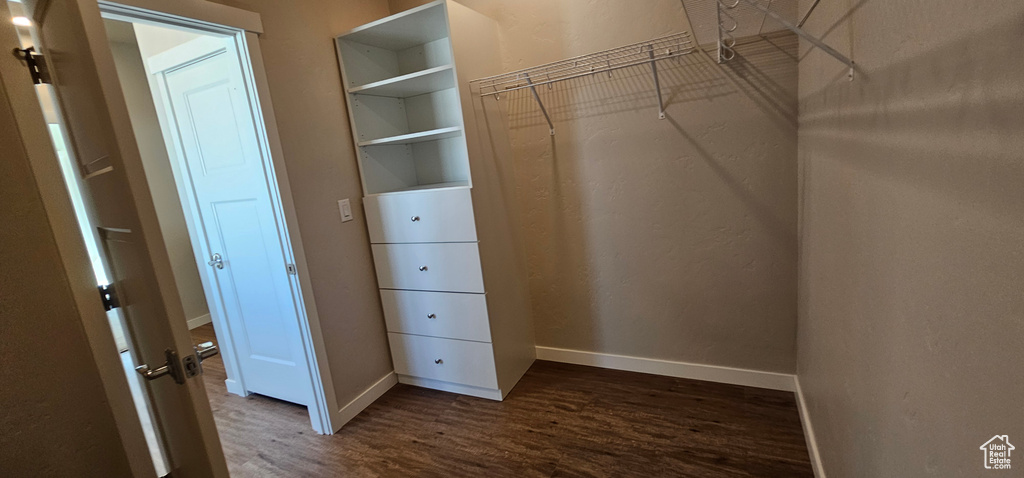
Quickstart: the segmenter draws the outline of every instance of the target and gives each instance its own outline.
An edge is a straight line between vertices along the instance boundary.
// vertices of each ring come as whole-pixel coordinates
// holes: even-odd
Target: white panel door
[[[35,21],[61,110],[61,121],[69,135],[69,151],[77,164],[83,199],[101,249],[102,262],[115,287],[131,339],[134,364],[147,364],[152,370],[163,365],[174,352],[179,358],[172,363],[180,368],[180,358],[195,354],[184,318],[177,289],[171,278],[170,267],[145,175],[98,6],[95,0],[27,2]],[[178,374],[179,381],[168,374],[147,382],[146,390],[157,415],[158,427],[170,459],[171,475],[178,477],[228,476],[227,470],[202,379]],[[31,91],[27,71],[18,86]],[[54,436],[55,450],[60,448],[60,436]],[[59,348],[59,343],[39,345]],[[8,13],[5,5],[0,13]]]
[[[210,263],[199,265],[206,268],[212,292],[211,313],[228,326],[227,332],[233,348],[244,390],[308,406],[312,400],[312,384],[302,344],[299,317],[290,281],[280,221],[271,198],[272,171],[266,171],[246,88],[236,57],[223,50],[161,72],[169,109],[169,119],[185,163],[184,175],[198,213],[197,224],[201,253]]]

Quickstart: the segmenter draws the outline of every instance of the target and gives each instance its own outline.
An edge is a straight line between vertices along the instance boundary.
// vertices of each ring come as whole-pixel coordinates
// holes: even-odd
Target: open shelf
[[[455,87],[455,81],[452,65],[444,65],[354,87],[347,90],[352,94],[358,94],[399,98],[405,98]]]
[[[469,186],[470,172],[462,112],[448,27],[447,4],[441,0],[430,3],[360,27],[340,36],[336,40],[363,183],[364,194],[371,195]]]
[[[363,147],[367,146],[384,145],[409,144],[432,141],[459,136],[462,132],[462,127],[454,126],[413,133],[399,135],[359,142],[358,146]]]

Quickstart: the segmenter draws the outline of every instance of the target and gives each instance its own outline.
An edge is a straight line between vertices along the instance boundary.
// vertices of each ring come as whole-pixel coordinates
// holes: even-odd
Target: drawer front
[[[485,294],[430,292],[381,289],[380,293],[388,331],[400,333],[486,342],[491,342]]]
[[[364,197],[364,206],[371,243],[415,243],[438,242],[473,242],[477,240],[471,197],[469,188],[460,188],[434,191],[414,192]]]
[[[484,293],[484,288],[477,243],[442,243],[440,244],[371,244],[380,288],[432,291]]]
[[[392,333],[388,333],[395,370],[399,374],[497,390],[496,372],[491,344],[485,343]]]

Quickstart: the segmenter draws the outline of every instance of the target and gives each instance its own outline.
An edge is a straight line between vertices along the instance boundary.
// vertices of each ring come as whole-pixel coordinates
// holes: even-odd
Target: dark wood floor
[[[813,476],[793,395],[783,392],[540,361],[536,362],[503,403],[398,384],[333,436],[319,436],[312,431],[305,407],[255,395],[244,398],[226,393],[224,367],[218,356],[204,363],[205,380],[224,450],[233,476],[474,477],[652,477],[675,476],[700,477],[782,477]],[[197,341],[214,339],[211,325],[192,330]]]

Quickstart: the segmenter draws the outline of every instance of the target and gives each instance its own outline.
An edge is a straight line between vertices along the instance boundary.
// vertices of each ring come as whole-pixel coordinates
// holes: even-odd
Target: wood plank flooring
[[[305,407],[255,395],[244,398],[226,393],[223,363],[218,356],[204,362],[204,378],[232,476],[471,477],[813,477],[793,393],[537,361],[504,402],[496,402],[399,384],[332,436],[321,436],[312,431]],[[215,340],[211,325],[192,330],[196,341]]]

